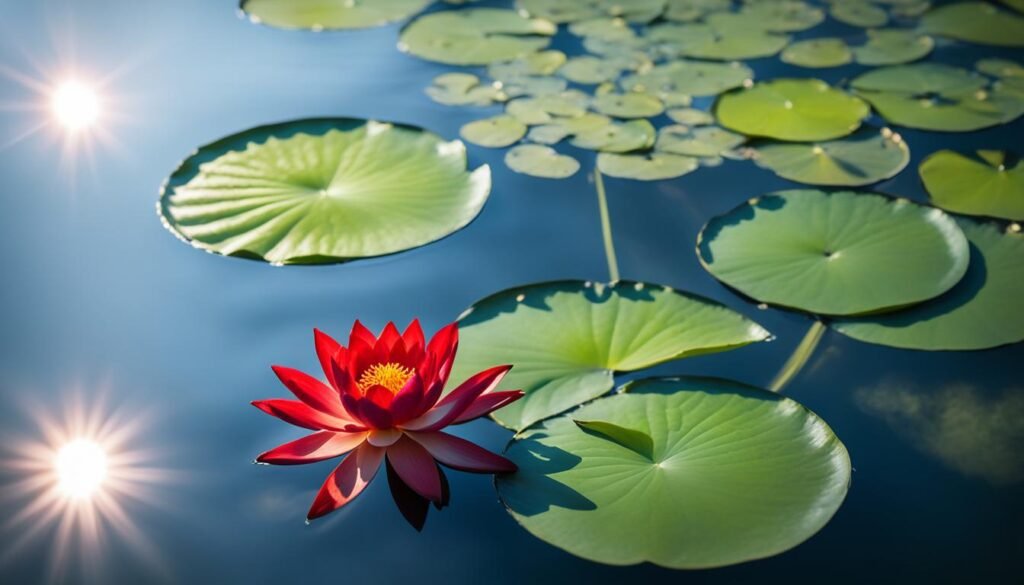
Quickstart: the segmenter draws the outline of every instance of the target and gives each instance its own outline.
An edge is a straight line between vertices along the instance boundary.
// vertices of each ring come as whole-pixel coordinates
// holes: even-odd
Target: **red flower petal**
[[[353,451],[341,462],[324,483],[314,501],[307,515],[308,520],[318,518],[344,506],[358,496],[375,476],[384,456],[385,450],[364,442]]]
[[[353,401],[355,409],[361,420],[371,427],[377,429],[387,429],[393,427],[393,418],[390,411],[386,408],[380,406],[367,398],[358,398]]]
[[[458,329],[456,323],[451,323],[437,332],[430,341],[427,347],[427,353],[433,355],[434,363],[437,368],[436,376],[443,384],[449,376],[457,349],[458,341]]]
[[[511,461],[463,439],[441,432],[430,432],[426,433],[405,433],[425,448],[435,460],[443,464],[458,470],[481,473],[507,473],[517,471],[517,466]]]
[[[415,361],[417,365],[422,360],[425,347],[425,338],[422,328],[418,319],[414,319],[409,325],[402,336],[405,346],[410,355]]]
[[[482,394],[493,390],[512,366],[505,365],[492,368],[476,374],[470,378],[446,396],[431,409],[421,416],[407,423],[403,424],[403,428],[415,431],[433,431],[438,430],[450,424],[458,417]]]
[[[361,340],[366,345],[372,347],[376,342],[376,336],[358,320],[356,320],[351,331],[349,341],[349,347],[355,345],[357,340]]]
[[[383,353],[390,354],[392,350],[402,339],[401,335],[393,322],[388,322],[376,342],[376,348],[379,354],[383,349]],[[404,342],[401,346],[401,353],[404,353]]]
[[[320,381],[298,370],[281,366],[272,366],[273,370],[282,383],[301,401],[313,408],[341,419],[351,419],[342,406],[335,391]]]
[[[395,422],[406,421],[422,413],[420,405],[424,397],[424,390],[422,380],[418,374],[414,374],[401,390],[395,395],[390,407]]]
[[[283,444],[262,454],[257,458],[257,462],[276,465],[290,465],[312,463],[340,456],[352,450],[365,440],[367,432],[351,433],[338,433],[330,431],[321,431],[291,442]]]
[[[411,488],[422,497],[435,502],[441,502],[443,498],[441,482],[434,459],[424,447],[404,435],[394,444],[386,448],[387,458],[401,479]]]
[[[391,463],[387,462],[386,466],[388,482],[392,496],[399,510],[408,523],[414,527],[417,531],[421,531],[426,521],[429,509],[429,501],[419,495],[403,482],[394,469]]]
[[[318,329],[314,329],[314,336],[316,352],[323,371],[326,378],[332,387],[337,388],[334,378],[333,358],[341,347],[339,343],[331,337]]]
[[[328,430],[340,432],[355,432],[365,430],[365,426],[354,421],[341,419],[327,414],[312,408],[303,402],[283,399],[271,399],[251,402],[255,407],[267,413],[293,425],[313,430]]]
[[[490,392],[481,395],[472,403],[454,420],[452,424],[458,424],[470,421],[488,414],[522,397],[525,394],[520,390],[514,390],[510,391]]]

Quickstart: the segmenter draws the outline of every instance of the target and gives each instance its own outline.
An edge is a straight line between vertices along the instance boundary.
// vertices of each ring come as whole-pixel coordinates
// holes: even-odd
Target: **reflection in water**
[[[882,418],[896,431],[910,438],[917,447],[936,457],[949,467],[969,476],[981,477],[995,484],[1009,484],[1024,481],[1024,452],[1019,448],[1024,442],[1024,392],[1020,389],[1010,389],[993,398],[984,395],[972,386],[964,384],[949,385],[936,392],[917,390],[911,385],[887,382],[873,388],[859,390],[855,395],[856,402],[862,410]]]
[[[0,536],[4,544],[0,557],[0,565],[13,561],[33,542],[46,542],[48,546],[48,576],[51,581],[62,581],[72,576],[76,582],[98,574],[105,546],[113,536],[133,550],[133,555],[158,572],[164,572],[158,553],[130,516],[133,502],[159,506],[162,499],[154,488],[170,479],[170,472],[150,466],[158,455],[142,446],[147,432],[151,431],[150,419],[138,412],[109,408],[100,391],[88,393],[91,397],[87,403],[82,397],[86,393],[76,393],[61,401],[65,409],[59,416],[36,404],[26,409],[39,432],[35,437],[12,437],[4,443],[9,447],[1,468],[5,481],[0,492],[3,503],[18,511],[0,522]]]

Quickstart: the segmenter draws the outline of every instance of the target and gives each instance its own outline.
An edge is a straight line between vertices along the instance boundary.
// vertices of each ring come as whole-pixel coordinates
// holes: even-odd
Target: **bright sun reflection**
[[[53,114],[58,123],[70,131],[78,131],[86,128],[96,123],[100,115],[100,102],[96,91],[76,80],[69,80],[60,84],[53,93],[51,104]]]
[[[76,394],[58,402],[64,405],[63,412],[57,415],[38,405],[25,408],[39,436],[4,438],[10,452],[0,464],[4,482],[0,487],[0,496],[8,510],[18,510],[0,524],[0,539],[5,543],[0,552],[0,564],[16,560],[31,543],[44,544],[50,558],[48,577],[55,582],[72,575],[77,580],[102,568],[104,547],[113,537],[134,551],[136,557],[156,572],[164,572],[164,564],[156,550],[133,520],[131,512],[141,505],[160,506],[167,498],[157,493],[159,486],[172,480],[171,472],[153,466],[153,462],[167,456],[144,447],[146,433],[151,433],[152,421],[145,414],[123,408],[110,408],[100,391]]]

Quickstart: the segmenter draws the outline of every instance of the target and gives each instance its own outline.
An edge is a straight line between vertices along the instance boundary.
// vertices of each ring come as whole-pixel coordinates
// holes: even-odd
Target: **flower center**
[[[366,369],[359,378],[358,385],[363,392],[376,385],[382,386],[395,393],[402,389],[415,372],[412,369],[397,363],[390,362],[382,364],[375,364]]]

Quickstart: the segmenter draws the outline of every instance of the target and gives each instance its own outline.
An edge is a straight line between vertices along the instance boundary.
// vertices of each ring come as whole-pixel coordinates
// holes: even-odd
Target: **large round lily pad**
[[[858,315],[898,309],[939,296],[954,286],[965,274],[970,257],[966,239],[952,218],[939,210],[871,193],[794,190],[760,196],[707,223],[698,239],[698,257],[707,270],[722,282],[759,301],[825,315]]]
[[[420,11],[430,4],[432,0],[376,0],[360,2],[332,0],[242,0],[240,8],[253,21],[281,28],[320,30],[341,29],[356,29],[380,26],[407,18]]]
[[[920,175],[933,203],[939,207],[959,213],[1024,221],[1024,167],[1019,158],[1002,151],[979,151],[976,159],[953,151],[944,150],[930,156],[920,165]]]
[[[833,88],[823,81],[812,79],[781,79],[759,83],[750,88],[741,89],[721,96],[716,104],[715,115],[722,126],[747,135],[790,141],[813,141],[828,140],[845,136],[856,130],[869,112],[868,106],[861,99]]]
[[[935,299],[900,312],[867,318],[836,320],[831,327],[844,334],[862,341],[889,346],[922,350],[978,350],[1024,341],[1024,313],[1020,306],[1020,299],[1024,298],[1024,235],[991,223],[981,223],[964,218],[957,221],[971,243],[971,260],[967,274],[952,290]]]
[[[547,20],[527,18],[512,10],[485,8],[433,12],[419,17],[404,28],[399,39],[399,49],[424,59],[454,65],[482,65],[514,59],[548,47],[551,37],[557,30],[557,26]]]
[[[201,147],[171,175],[161,194],[159,210],[167,228],[197,248],[224,255],[260,259],[277,264],[338,262],[393,253],[430,243],[464,227],[478,215],[491,189],[490,169],[486,166],[467,172],[466,147],[459,141],[448,142],[419,128],[362,120],[340,118],[302,120],[254,128]]]
[[[864,128],[853,135],[843,139],[818,143],[790,143],[768,142],[756,147],[755,163],[769,169],[782,177],[793,181],[814,185],[843,186],[864,186],[893,177],[906,167],[911,155],[906,144],[899,135],[887,129],[881,130]]]
[[[567,281],[540,284],[507,290],[479,301],[461,318],[460,331],[461,342],[453,376],[457,380],[494,364],[507,363],[515,366],[503,382],[503,387],[523,390],[527,396],[494,413],[493,418],[503,425],[518,430],[611,391],[614,372],[639,370],[675,359],[736,348],[769,338],[769,333],[752,321],[712,301],[657,285],[629,282],[602,284]]]
[[[500,497],[514,518],[534,536],[580,557],[614,566],[648,562],[675,569],[719,567],[779,554],[803,542],[825,526],[843,502],[851,480],[851,463],[845,447],[823,420],[792,399],[731,381],[703,378],[661,378],[629,383],[619,394],[594,401],[577,410],[527,430],[510,443],[505,454],[520,467],[517,473],[497,477],[496,484]]]
[[[980,44],[1013,47],[1024,47],[1024,17],[1009,11],[1001,10],[987,2],[960,2],[937,7],[926,13],[921,20],[921,28],[929,33]]]

